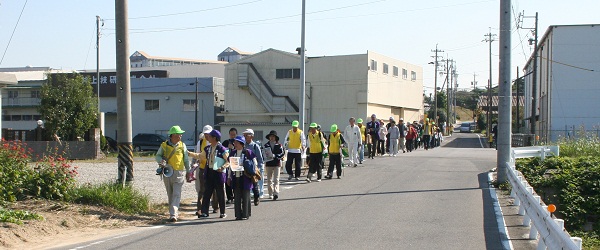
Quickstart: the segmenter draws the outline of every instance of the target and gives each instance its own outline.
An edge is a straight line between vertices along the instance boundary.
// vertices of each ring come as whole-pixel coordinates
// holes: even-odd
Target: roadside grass
[[[126,185],[125,187],[113,182],[92,185],[88,184],[75,188],[72,192],[70,201],[76,203],[92,205],[105,206],[110,207],[127,214],[144,214],[151,211],[150,200],[149,195],[143,193],[130,186]]]
[[[12,210],[8,209],[0,208],[0,222],[7,222],[22,225],[24,220],[42,220],[44,219],[41,215],[27,211],[19,210]]]

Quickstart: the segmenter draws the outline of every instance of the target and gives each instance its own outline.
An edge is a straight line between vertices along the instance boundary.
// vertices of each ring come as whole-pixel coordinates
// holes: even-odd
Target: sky
[[[434,66],[428,63],[434,61],[432,51],[438,46],[440,59],[455,60],[458,77],[459,89],[472,87],[474,75],[478,87],[486,86],[489,75],[489,44],[483,41],[487,33],[499,35],[500,0],[427,0],[413,1],[391,0],[328,0],[316,1],[306,0],[306,56],[362,54],[371,51],[423,67],[424,91],[432,93],[434,84]],[[129,54],[139,50],[155,56],[172,57],[206,60],[217,60],[217,55],[229,46],[254,53],[271,48],[294,53],[300,42],[302,0],[226,0],[216,1],[192,0],[151,1],[128,0],[129,29]],[[0,0],[0,68],[32,66],[69,70],[96,69],[96,15],[103,20],[100,42],[100,69],[115,69],[115,38],[114,1],[86,0]],[[512,0],[511,58],[512,78],[516,77],[516,67],[523,68],[533,49],[527,41],[533,37],[531,30],[534,26],[534,13],[539,12],[539,37],[541,38],[550,25],[600,24],[600,0]],[[492,43],[492,78],[495,86],[498,78],[498,41]],[[445,75],[438,75],[438,87],[443,84]],[[516,29],[517,19],[521,25],[522,29]]]

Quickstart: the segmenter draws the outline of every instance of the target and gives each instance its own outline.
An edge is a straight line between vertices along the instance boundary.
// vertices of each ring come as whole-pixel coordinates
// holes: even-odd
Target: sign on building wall
[[[100,84],[100,97],[116,97],[116,89],[117,79],[116,72],[101,72],[99,81],[98,81],[96,73],[81,73],[82,77],[89,79],[93,88],[95,94],[98,88],[96,84],[99,82]],[[168,71],[164,70],[149,70],[147,71],[134,71],[130,72],[131,78],[168,78]],[[71,72],[67,74],[72,74]]]

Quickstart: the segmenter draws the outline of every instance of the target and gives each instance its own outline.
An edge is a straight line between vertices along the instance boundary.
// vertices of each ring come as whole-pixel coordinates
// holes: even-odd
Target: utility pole
[[[301,130],[304,129],[305,119],[305,112],[306,114],[305,105],[306,91],[305,68],[305,63],[306,65],[305,58],[305,12],[306,0],[302,0],[302,11],[301,34],[301,48],[300,55],[301,59],[300,72],[300,101],[299,99],[300,104],[299,111],[300,111],[299,118],[299,127]]]
[[[492,81],[493,83],[492,76],[492,47],[491,45],[493,41],[497,41],[495,39],[496,35],[495,34],[491,34],[491,26],[490,28],[490,32],[484,36],[486,36],[486,39],[482,40],[489,43],[489,70],[488,91],[488,97],[487,104],[488,102],[487,123],[487,133],[488,139],[490,138],[491,134],[491,125],[492,119],[491,115],[492,93]]]
[[[517,65],[516,72],[516,78],[515,82],[516,90],[516,123],[517,133],[520,133],[520,97],[519,84],[520,80],[519,73],[519,68]]]
[[[532,90],[531,97],[532,95],[531,110],[531,116],[529,117],[530,125],[530,133],[535,136],[536,132],[536,127],[537,115],[536,117],[537,109],[537,70],[538,58],[537,54],[538,46],[538,13],[536,12],[535,16],[525,16],[520,13],[517,24],[517,28],[523,29],[527,29],[532,30],[534,37],[533,39],[529,39],[529,44],[535,46],[532,55],[533,59],[531,72],[525,75],[532,74],[532,78],[531,89]],[[535,23],[534,28],[524,28],[522,25],[522,18],[535,18]]]
[[[435,58],[434,65],[435,68],[434,73],[435,71],[434,80],[434,117],[433,119],[436,124],[437,124],[438,121],[437,120],[438,115],[437,110],[438,106],[437,99],[437,85],[438,65],[438,53],[441,52],[445,52],[441,50],[438,50],[438,44],[436,44],[436,49],[431,51],[435,53],[434,60]]]
[[[131,101],[130,70],[128,35],[128,0],[115,0],[116,47],[116,60],[117,82],[117,117],[118,129],[117,142],[119,154],[118,157],[118,177],[117,181],[125,185],[126,182],[132,182],[134,177],[133,166],[132,138]]]
[[[195,82],[195,118],[194,122],[195,126],[194,131],[194,145],[197,145],[198,135],[198,77],[196,77]]]
[[[450,103],[451,105],[450,98],[450,89],[451,81],[450,72],[451,72],[450,68],[452,65],[454,61],[450,59],[446,59],[446,84],[447,82],[446,89],[446,131],[443,132],[449,135],[449,133],[448,129],[450,126]]]
[[[476,78],[477,74],[476,76],[476,73],[473,73],[473,82],[472,80],[471,85],[473,85],[473,88],[475,91],[477,83]]]
[[[100,22],[101,20],[99,16],[96,16],[96,29],[97,27],[96,36],[97,34],[96,41],[96,57],[97,55],[96,61],[97,65],[96,69],[97,101],[97,106],[98,104],[97,111],[98,127],[101,128],[101,136],[104,132],[104,129],[102,125],[102,120],[100,108],[100,73],[99,68],[100,60],[99,55],[100,57]]]
[[[512,121],[511,116],[512,102],[511,83],[510,79],[511,75],[511,0],[500,0],[500,26],[499,53],[500,57],[499,62],[499,88],[498,95],[499,99],[498,110],[498,116],[497,161],[497,182],[502,183],[507,182],[506,163],[510,161],[511,137],[511,125]]]

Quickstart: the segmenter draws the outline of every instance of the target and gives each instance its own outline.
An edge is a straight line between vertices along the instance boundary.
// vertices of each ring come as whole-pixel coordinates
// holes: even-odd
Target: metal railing
[[[41,98],[23,97],[18,97],[16,98],[2,98],[2,106],[11,107],[34,106],[39,106],[41,102]]]
[[[511,196],[514,200],[514,205],[519,207],[519,215],[523,215],[523,226],[530,226],[529,239],[534,240],[540,235],[537,249],[570,249],[577,250],[582,249],[582,239],[578,237],[571,237],[564,228],[564,221],[561,219],[553,219],[547,208],[547,206],[535,192],[521,173],[515,168],[515,160],[519,158],[539,157],[543,160],[546,156],[553,155],[559,156],[559,150],[558,146],[539,146],[535,147],[511,148],[511,162],[507,162],[507,177],[512,187]]]
[[[298,108],[291,100],[288,96],[282,96],[276,95],[264,79],[257,70],[252,63],[248,63],[247,78],[247,86],[250,92],[257,97],[261,104],[266,108],[268,112],[281,113],[289,113],[298,112]],[[297,116],[285,116],[290,121],[297,119]]]

